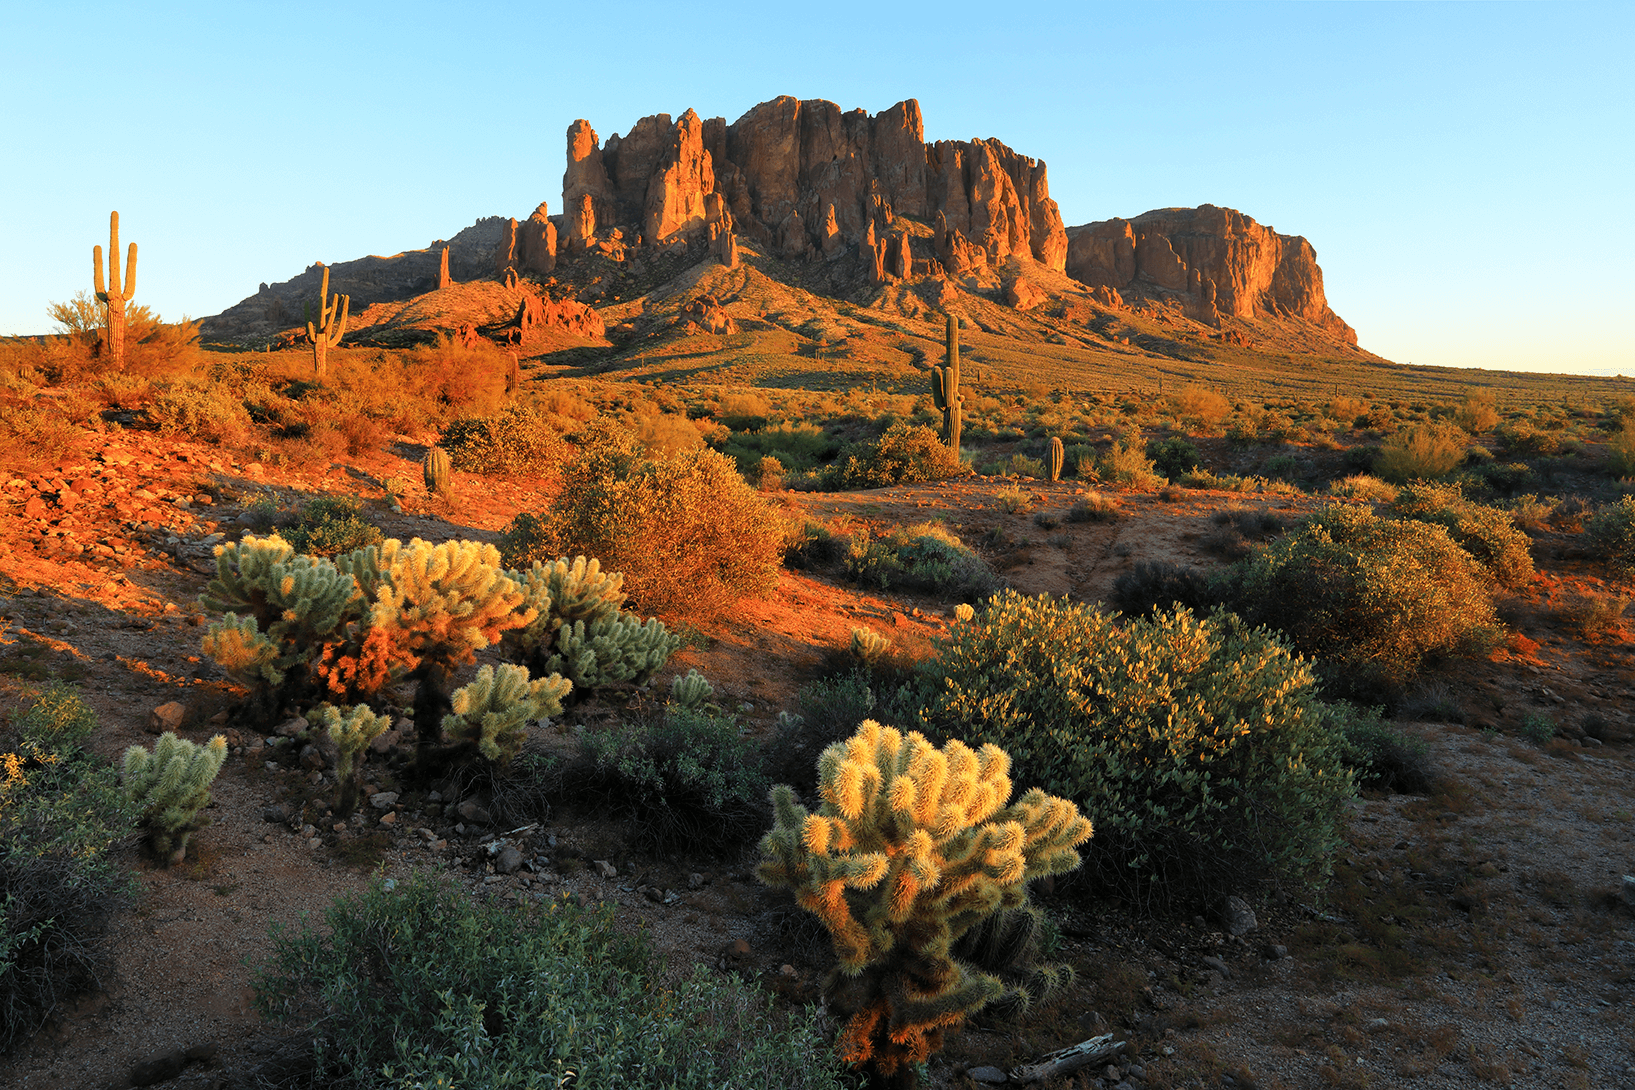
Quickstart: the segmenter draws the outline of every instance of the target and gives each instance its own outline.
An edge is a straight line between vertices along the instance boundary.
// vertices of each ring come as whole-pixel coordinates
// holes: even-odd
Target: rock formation
[[[1298,317],[1355,346],[1357,335],[1327,304],[1314,250],[1303,237],[1279,234],[1240,212],[1205,204],[1195,209],[1160,209],[1129,219],[1111,219],[1071,229],[1066,252],[1066,272],[1110,298],[1135,294],[1170,293],[1184,297],[1188,309],[1201,320],[1217,323],[1220,315],[1241,318]]]
[[[857,252],[874,279],[908,276],[913,272],[913,233],[892,227],[898,215],[939,224],[933,247],[921,258],[939,261],[955,275],[977,263],[999,264],[1013,256],[1063,270],[1069,241],[1056,204],[1049,197],[1045,164],[1018,154],[996,140],[946,141],[926,145],[918,102],[909,99],[873,117],[861,110],[843,112],[832,102],[784,97],[756,106],[730,125],[720,118],[702,120],[691,109],[674,122],[666,113],[643,118],[625,136],[613,135],[602,146],[588,121],[580,120],[568,128],[562,236],[564,250],[579,250],[615,227],[658,246],[707,233],[713,243],[725,229],[740,233],[788,257],[835,260]]]

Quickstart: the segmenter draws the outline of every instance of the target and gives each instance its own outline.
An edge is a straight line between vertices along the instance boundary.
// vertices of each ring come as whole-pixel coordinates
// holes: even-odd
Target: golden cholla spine
[[[951,949],[961,936],[996,911],[1024,908],[1028,880],[1073,869],[1080,862],[1076,848],[1091,836],[1091,826],[1072,803],[1032,790],[1010,806],[1009,756],[992,744],[975,751],[955,739],[939,750],[921,735],[865,721],[852,738],[828,747],[819,759],[820,808],[811,814],[782,785],[773,791],[775,827],[761,842],[760,880],[793,890],[800,905],[817,915],[831,934],[840,963],[826,990],[851,1015],[840,1042],[847,1061],[868,1064],[887,1076],[939,1049],[943,1033],[1008,991],[1001,979],[957,961]]]

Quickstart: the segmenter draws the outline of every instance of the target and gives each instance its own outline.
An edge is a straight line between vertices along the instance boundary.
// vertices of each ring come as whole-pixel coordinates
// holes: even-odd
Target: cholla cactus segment
[[[355,580],[329,560],[298,554],[280,537],[259,538],[248,534],[238,542],[216,546],[215,552],[217,569],[202,599],[206,607],[255,618],[263,635],[282,644],[313,644],[337,632],[357,611],[362,598]]]
[[[470,662],[473,653],[496,642],[505,631],[522,628],[536,618],[533,612],[523,608],[524,592],[501,569],[497,550],[491,545],[469,541],[451,541],[436,545],[415,538],[406,547],[394,540],[386,541],[373,552],[349,561],[350,566],[363,572],[371,594],[367,626],[390,633],[394,643],[404,654],[454,663]],[[372,578],[366,572],[371,565],[379,574]]]
[[[889,650],[891,643],[890,639],[864,627],[852,629],[850,650],[853,657],[865,664],[871,664],[877,661]]]
[[[247,685],[264,684],[275,687],[282,684],[294,656],[287,654],[277,643],[260,632],[254,616],[239,617],[230,611],[219,621],[210,626],[202,642],[203,651],[221,666],[234,680]]]
[[[157,853],[173,864],[185,855],[187,836],[204,824],[199,814],[210,801],[209,785],[217,775],[226,756],[226,739],[219,734],[203,747],[168,732],[163,733],[152,752],[139,745],[130,746],[124,754],[122,790],[127,799],[139,807]]]
[[[337,777],[344,779],[355,769],[359,754],[391,726],[391,717],[376,713],[365,704],[339,708],[325,703],[317,711],[317,716],[338,748]]]
[[[521,749],[528,721],[561,713],[563,699],[572,688],[571,682],[557,674],[531,680],[525,667],[506,664],[496,668],[484,665],[470,684],[456,691],[452,696],[453,713],[444,717],[441,727],[451,740],[473,742],[485,757],[498,762],[508,761]]]
[[[865,721],[851,739],[828,747],[819,760],[820,809],[808,813],[786,786],[774,790],[775,827],[761,842],[760,880],[793,890],[800,905],[818,916],[829,931],[851,994],[865,996],[842,1035],[848,1061],[874,1063],[884,1074],[926,1058],[940,1044],[941,1032],[1005,993],[1003,981],[956,961],[950,949],[960,936],[995,911],[1024,906],[1026,881],[1063,872],[1079,865],[1077,847],[1091,836],[1091,825],[1070,802],[1033,790],[1010,806],[1009,756],[992,744],[975,751],[955,739],[939,750],[922,736]]]
[[[967,623],[974,619],[975,615],[975,610],[972,605],[965,603],[958,603],[954,609],[954,615],[958,621]]]
[[[572,559],[562,558],[547,566],[535,565],[544,568],[547,575],[553,614],[563,623],[598,620],[617,614],[626,600],[622,589],[623,573],[603,573],[598,560],[580,555]]]
[[[521,609],[533,611],[534,617],[527,625],[506,634],[508,642],[529,651],[550,640],[562,621],[553,611],[555,600],[552,591],[551,567],[537,561],[527,570],[508,569],[503,573],[519,587],[523,595]]]
[[[588,622],[582,620],[563,624],[556,632],[555,653],[544,663],[547,670],[563,673],[582,689],[592,689],[623,681],[643,684],[664,665],[681,641],[654,617],[644,622],[623,614],[616,614]]]
[[[695,669],[689,669],[687,675],[675,677],[672,681],[670,703],[685,708],[697,708],[704,704],[714,693],[713,687],[702,674]]]

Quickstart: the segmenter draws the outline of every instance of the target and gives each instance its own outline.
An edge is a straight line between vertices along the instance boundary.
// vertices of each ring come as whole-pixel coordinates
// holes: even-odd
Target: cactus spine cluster
[[[644,622],[620,611],[625,599],[622,573],[603,573],[597,560],[580,556],[546,563],[536,561],[528,571],[509,571],[505,574],[523,588],[525,608],[536,610],[534,621],[506,635],[514,654],[537,672],[562,672],[582,691],[624,681],[644,684],[666,663],[681,641],[655,618]]]
[[[326,356],[328,348],[338,345],[345,333],[349,312],[349,296],[340,294],[330,297],[328,292],[329,280],[329,270],[327,266],[319,266],[323,269],[319,303],[319,317],[316,323],[310,319],[310,311],[306,323],[306,333],[314,348],[315,381],[324,382],[327,376]]]
[[[1008,992],[1004,980],[959,959],[954,948],[961,938],[995,912],[1025,908],[1027,881],[1072,870],[1080,861],[1076,848],[1091,836],[1091,826],[1072,803],[1033,789],[1009,806],[1009,755],[991,744],[974,751],[955,739],[939,750],[917,732],[906,734],[867,720],[851,739],[828,747],[819,759],[820,810],[809,814],[786,785],[773,789],[775,828],[763,838],[757,875],[764,884],[792,889],[800,906],[817,915],[831,935],[840,964],[824,985],[830,1005],[849,1016],[840,1039],[843,1058],[891,1077],[940,1048],[943,1033]]]
[[[212,798],[208,789],[220,769],[226,754],[226,739],[219,734],[201,747],[170,732],[163,733],[152,752],[139,745],[129,746],[123,757],[122,793],[140,810],[155,854],[172,866],[185,859],[188,837],[209,822],[201,814]]]
[[[581,688],[593,689],[624,681],[643,685],[664,665],[679,646],[681,640],[654,617],[644,621],[622,613],[589,621],[565,622],[557,629],[554,642],[555,652],[545,660],[544,670],[563,673]]]
[[[435,447],[428,451],[423,460],[422,466],[424,482],[428,492],[438,495],[448,495],[451,490],[452,463],[449,454],[441,448]]]
[[[1061,438],[1053,435],[1050,442],[1048,457],[1048,464],[1049,480],[1055,482],[1060,480],[1061,474],[1065,459],[1064,447]]]
[[[963,421],[963,396],[960,391],[960,370],[958,320],[952,313],[947,315],[945,336],[946,358],[945,366],[933,367],[932,390],[934,404],[943,414],[944,438],[950,449],[958,455]]]
[[[482,756],[497,762],[507,762],[519,752],[526,737],[526,726],[530,721],[561,714],[563,699],[572,687],[570,682],[558,675],[531,680],[526,668],[516,665],[488,666],[484,665],[473,681],[453,694],[450,713],[442,720],[443,733],[454,743],[473,746]]]
[[[128,246],[124,284],[122,288],[119,273],[119,212],[113,211],[110,216],[110,240],[105,281],[103,254],[100,246],[93,246],[94,297],[106,308],[107,343],[113,368],[117,370],[123,369],[124,355],[125,305],[133,298],[137,259],[137,245],[132,243]]]

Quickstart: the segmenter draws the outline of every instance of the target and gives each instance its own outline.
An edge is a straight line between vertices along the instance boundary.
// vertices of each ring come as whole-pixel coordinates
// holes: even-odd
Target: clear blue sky
[[[608,4],[397,3],[0,4],[0,210],[0,333],[49,332],[48,304],[90,287],[90,247],[106,243],[108,210],[121,211],[123,238],[141,246],[136,298],[168,317],[209,315],[311,264],[424,246],[490,214],[525,216],[542,198],[559,212],[566,125],[585,116],[603,138],[649,113],[736,116],[781,93],[879,111],[908,96],[920,99],[929,139],[993,136],[1049,164],[1052,193],[1069,225],[1168,206],[1225,204],[1315,245],[1332,306],[1359,331],[1362,346],[1401,362],[1635,375],[1635,60],[1635,4],[1276,4]]]

